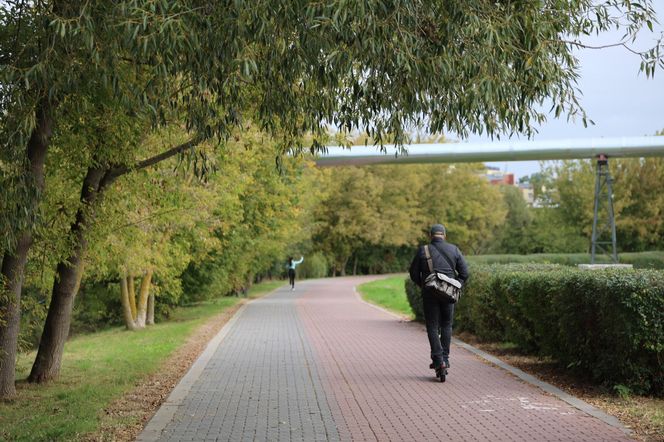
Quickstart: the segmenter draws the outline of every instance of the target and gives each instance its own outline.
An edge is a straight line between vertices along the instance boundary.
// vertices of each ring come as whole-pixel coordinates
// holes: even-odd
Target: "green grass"
[[[266,281],[252,286],[248,291],[248,297],[253,298],[261,296],[274,290],[286,284],[288,282],[285,280],[276,280],[274,281]]]
[[[405,275],[399,275],[371,282],[360,285],[358,288],[364,300],[380,306],[389,310],[413,318],[413,313],[407,299],[404,285]]]
[[[23,382],[18,383],[18,398],[14,401],[0,404],[0,440],[34,441],[39,440],[77,440],[81,435],[97,430],[102,410],[148,375],[157,371],[163,361],[175,350],[183,344],[189,335],[209,318],[238,303],[240,298],[227,297],[185,308],[177,309],[169,321],[149,327],[139,332],[128,332],[120,327],[97,333],[76,337],[66,344],[61,373],[58,380],[47,385],[34,385]],[[35,355],[31,353],[19,356],[17,368],[17,379],[26,379]],[[253,286],[250,296],[256,297],[284,284],[282,280]]]
[[[649,398],[629,398],[624,402],[627,402],[628,411],[632,417],[638,421],[646,421],[650,422],[650,426],[655,437],[651,440],[658,440],[657,437],[664,438],[664,399],[648,397]]]

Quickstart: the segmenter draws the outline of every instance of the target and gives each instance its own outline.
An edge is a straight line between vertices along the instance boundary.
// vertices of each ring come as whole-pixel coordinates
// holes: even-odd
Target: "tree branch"
[[[132,169],[138,170],[149,167],[162,161],[172,157],[188,149],[190,149],[198,145],[203,139],[199,137],[195,137],[186,142],[172,148],[166,151],[152,157],[139,162]]]
[[[598,50],[615,47],[622,47],[628,51],[636,55],[642,55],[646,52],[640,52],[633,49],[629,47],[626,41],[621,42],[603,45],[590,45],[582,43],[578,41],[565,40],[561,39],[562,40],[548,40],[548,42],[552,42],[561,43],[572,45],[584,49],[589,49]]]
[[[111,168],[104,178],[103,183],[104,187],[110,184],[119,177],[131,171],[143,169],[149,167],[174,156],[186,150],[194,147],[201,143],[203,139],[202,137],[195,137],[181,144],[152,157],[148,158],[137,163],[133,166],[120,166]]]

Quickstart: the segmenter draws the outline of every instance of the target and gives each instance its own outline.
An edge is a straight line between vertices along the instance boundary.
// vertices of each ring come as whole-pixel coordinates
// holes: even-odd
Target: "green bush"
[[[664,269],[664,252],[658,251],[654,251],[652,252],[624,253],[619,255],[620,261],[624,263],[631,264],[636,268],[651,269]]]
[[[106,281],[108,282],[87,283],[82,285],[76,299],[71,329],[72,334],[95,332],[115,325],[119,325],[123,324],[121,301],[120,286],[119,281]]]
[[[405,281],[405,289],[408,301],[410,305],[414,315],[414,319],[421,322],[424,321],[423,309],[420,288],[408,278]]]
[[[329,269],[328,262],[324,254],[320,253],[315,253],[310,256],[305,257],[304,262],[297,267],[297,276],[301,279],[319,278],[326,277],[328,274]]]
[[[612,387],[621,383],[637,393],[652,393],[660,395],[664,394],[664,373],[662,361],[664,354],[664,272],[648,270],[616,270],[586,271],[558,265],[471,265],[471,277],[457,306],[454,328],[471,332],[483,339],[513,342],[522,350],[552,357],[566,367],[599,383]],[[407,282],[406,287],[408,298],[415,313],[421,312],[421,300],[419,290],[414,284]]]

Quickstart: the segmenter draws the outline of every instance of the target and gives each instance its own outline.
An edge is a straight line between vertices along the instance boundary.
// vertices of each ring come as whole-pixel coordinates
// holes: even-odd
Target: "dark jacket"
[[[445,274],[447,276],[458,280],[465,284],[469,276],[467,264],[461,252],[457,246],[446,241],[441,238],[433,238],[429,246],[430,255],[432,260],[433,269],[437,272]],[[420,246],[411,264],[409,272],[411,280],[421,287],[426,277],[430,274],[424,249],[424,246]],[[441,254],[445,253],[449,260],[454,265],[453,269]]]

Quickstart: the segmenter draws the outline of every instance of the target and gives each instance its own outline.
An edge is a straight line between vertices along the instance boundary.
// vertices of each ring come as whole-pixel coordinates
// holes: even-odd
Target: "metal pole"
[[[594,264],[598,250],[609,255],[613,263],[618,263],[616,231],[613,204],[612,180],[608,165],[608,156],[604,154],[597,155],[597,168],[594,201],[594,214],[591,244],[591,263]],[[606,200],[606,224],[600,223],[599,226],[603,226],[602,228],[598,227],[599,219],[601,210],[600,205]],[[602,234],[608,232],[612,236],[610,241],[602,241]],[[603,246],[611,244],[611,253]],[[606,197],[602,194],[606,190]]]
[[[608,195],[607,194],[609,224],[611,231],[612,254],[611,255],[612,261],[615,265],[618,263],[617,250],[617,242],[615,220],[613,206],[612,176],[611,177],[608,165],[608,161],[607,159],[606,170],[607,185]]]
[[[592,230],[591,243],[591,264],[595,264],[595,260],[598,234],[597,227],[599,207],[601,188],[601,170],[600,161],[598,158],[596,169],[596,177],[594,199],[594,214]]]

